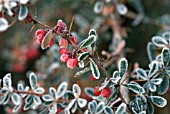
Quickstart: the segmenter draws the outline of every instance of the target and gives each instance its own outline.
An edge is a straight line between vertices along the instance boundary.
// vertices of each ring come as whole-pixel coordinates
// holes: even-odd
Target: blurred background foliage
[[[40,47],[36,42],[34,38],[34,33],[38,28],[42,28],[41,26],[17,21],[13,26],[9,28],[6,32],[0,33],[0,73],[2,78],[6,73],[10,72],[12,73],[14,85],[20,80],[24,80],[27,85],[27,76],[28,72],[33,71],[37,73],[41,81],[40,85],[41,84],[47,87],[52,85],[56,85],[60,82],[64,80],[69,81],[71,85],[76,82],[80,83],[82,88],[90,86],[93,87],[98,83],[91,80],[91,74],[87,73],[83,76],[77,79],[73,78],[74,74],[79,70],[77,68],[74,72],[66,68],[65,64],[60,63],[58,51],[59,47],[55,45],[51,48],[44,51]],[[147,44],[151,39],[154,35],[160,34],[164,31],[168,31],[170,24],[170,0],[120,0],[118,1],[126,5],[129,10],[137,14],[143,14],[144,16],[142,21],[137,25],[133,26],[134,19],[125,16],[121,16],[121,26],[126,29],[127,35],[126,39],[125,56],[129,62],[132,67],[135,62],[139,63],[140,67],[145,69],[148,68],[149,59],[148,58],[146,48]],[[30,13],[40,21],[52,27],[56,25],[58,19],[64,20],[69,27],[73,15],[75,19],[73,25],[72,30],[78,37],[80,41],[87,36],[90,25],[94,24],[96,20],[96,17],[102,18],[102,14],[96,14],[93,9],[95,4],[97,0],[32,0],[28,7]],[[110,51],[113,49],[109,49],[109,45],[111,44],[113,32],[110,26],[102,32],[98,32],[97,48],[97,52],[101,55],[102,50]],[[165,108],[161,109],[160,108],[155,110],[155,114],[160,114],[158,113],[166,114],[170,114],[169,104]],[[164,95],[167,100],[170,101],[170,92]],[[12,18],[7,16],[6,18],[12,23]],[[56,37],[56,43],[58,43],[58,39]],[[162,24],[165,25],[167,26],[162,26]],[[82,96],[86,97],[85,95]]]

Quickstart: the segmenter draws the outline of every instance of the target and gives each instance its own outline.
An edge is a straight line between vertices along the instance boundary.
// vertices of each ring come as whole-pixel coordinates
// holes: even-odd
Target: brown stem
[[[43,26],[49,29],[51,29],[51,27],[39,21],[34,18],[31,20],[36,24],[42,25]]]

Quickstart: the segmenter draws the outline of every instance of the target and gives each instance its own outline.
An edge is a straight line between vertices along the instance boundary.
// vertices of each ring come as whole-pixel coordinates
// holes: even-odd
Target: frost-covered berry
[[[42,40],[44,39],[44,35],[40,35],[36,37],[37,39],[37,43],[42,44]]]
[[[61,20],[58,20],[57,24],[55,28],[56,31],[60,33],[64,33],[62,32],[67,29],[67,27],[65,23]]]
[[[96,80],[96,79],[93,75],[92,73],[91,76],[92,80]]]
[[[46,36],[46,31],[42,29],[38,29],[35,34],[35,38],[36,38],[38,43],[41,44],[42,44],[42,39],[43,41],[45,34]]]
[[[36,37],[40,35],[45,35],[46,34],[45,30],[41,29],[38,29],[35,34],[35,38]]]
[[[70,56],[67,54],[63,54],[62,56],[61,54],[60,61],[63,62],[67,62],[68,60],[69,58],[70,60]]]
[[[72,41],[73,42],[76,44],[78,44],[78,40],[76,36],[72,35],[70,35],[70,38]]]
[[[73,58],[75,59],[69,59],[67,62],[67,67],[71,69],[76,68],[74,67],[78,66],[78,62],[77,58]]]
[[[62,55],[63,54],[67,54],[71,52],[66,48],[60,48],[59,51],[60,54]]]
[[[54,38],[52,38],[48,46],[51,47],[54,43],[55,42]]]
[[[99,91],[99,86],[98,86],[94,88],[94,94],[95,96],[99,96],[101,93],[100,89]]]
[[[62,38],[59,40],[59,44],[61,48],[67,48],[68,46],[68,40],[64,38]]]
[[[101,94],[103,97],[108,98],[109,98],[112,92],[110,88],[108,87],[104,87],[106,88],[102,89]]]

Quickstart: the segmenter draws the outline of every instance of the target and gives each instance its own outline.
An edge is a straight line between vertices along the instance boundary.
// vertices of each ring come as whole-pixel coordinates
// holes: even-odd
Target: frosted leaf
[[[8,28],[8,21],[4,18],[0,18],[0,32],[6,31]]]
[[[87,100],[82,98],[78,98],[78,101],[77,101],[80,108],[82,108],[86,106],[87,102]]]
[[[158,96],[150,96],[152,102],[159,107],[161,107],[161,108],[165,106],[167,104],[167,100],[162,97]]]

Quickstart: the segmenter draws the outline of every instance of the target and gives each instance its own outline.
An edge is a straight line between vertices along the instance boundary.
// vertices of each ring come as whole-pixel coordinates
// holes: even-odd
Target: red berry
[[[62,111],[64,110],[61,108],[57,108],[57,110],[56,114],[60,114],[61,110]]]
[[[102,89],[101,94],[103,97],[108,98],[109,98],[112,92],[110,88],[108,87],[104,87],[106,88]]]
[[[67,62],[67,67],[71,69],[75,68],[78,64],[78,60],[76,59],[69,59]]]
[[[93,75],[92,73],[91,76],[92,80],[96,80],[96,79]]]
[[[35,38],[36,38],[38,43],[41,44],[42,44],[42,42],[44,38],[45,34],[46,36],[46,31],[42,29],[38,29],[35,34]]]
[[[70,56],[67,54],[63,54],[62,56],[61,54],[60,61],[63,62],[67,62],[68,60],[69,58],[70,60]]]
[[[94,88],[94,94],[95,96],[99,96],[101,93],[100,89],[99,91],[99,86],[98,86]]]
[[[60,47],[59,52],[61,55],[64,54],[68,54],[69,52],[70,51],[66,48],[61,48]]]
[[[68,46],[68,40],[64,38],[62,38],[59,40],[59,44],[61,48],[67,48]]]
[[[45,30],[41,29],[38,29],[35,34],[36,37],[40,35],[45,35],[46,34]]]
[[[54,38],[52,38],[48,46],[50,47],[53,46],[54,42],[55,42]]]
[[[73,42],[76,44],[78,44],[78,40],[76,36],[72,35],[70,35],[70,38],[72,41]]]
[[[57,24],[55,28],[57,32],[62,33],[63,33],[63,31],[67,29],[67,27],[65,23],[61,20],[58,20]]]
[[[44,39],[44,35],[40,35],[38,36],[37,37],[37,43],[42,44],[42,40]]]

